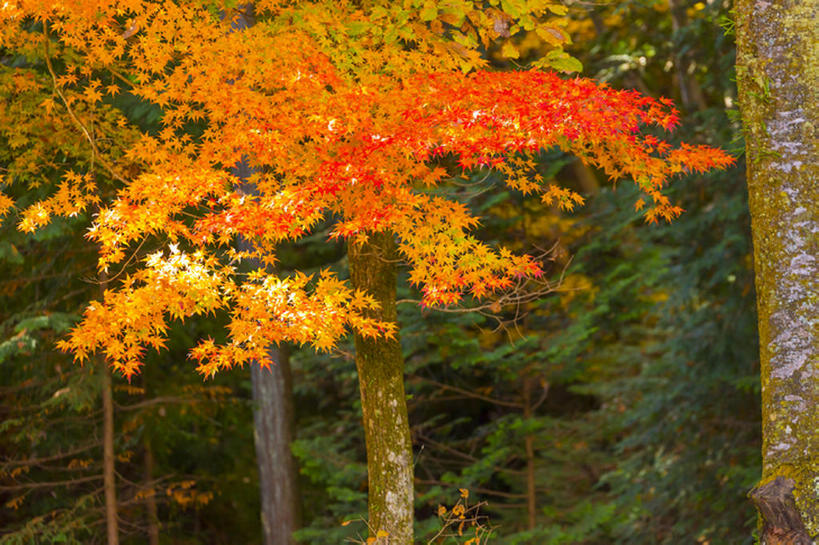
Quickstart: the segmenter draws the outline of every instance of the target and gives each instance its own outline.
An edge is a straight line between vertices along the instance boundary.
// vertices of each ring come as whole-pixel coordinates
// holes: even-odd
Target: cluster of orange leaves
[[[478,41],[497,39],[505,29],[491,30],[492,21],[514,21],[512,15],[468,1],[465,13],[430,11],[424,2],[406,1],[403,8],[410,15],[374,3],[369,16],[354,4],[326,5],[316,12],[287,2],[262,2],[257,7],[264,19],[249,28],[235,26],[234,12],[216,2],[73,0],[54,6],[23,0],[7,2],[0,12],[0,45],[41,59],[49,51],[30,42],[46,43],[64,65],[53,81],[64,103],[47,105],[57,117],[71,116],[85,135],[94,109],[106,110],[103,94],[129,93],[163,108],[162,131],[130,138],[116,152],[90,142],[96,157],[89,162],[123,183],[114,200],[101,205],[93,175],[67,174],[52,197],[23,211],[20,229],[34,230],[55,215],[73,215],[91,206],[101,206],[88,236],[100,246],[100,269],[129,265],[127,259],[146,238],[163,241],[168,249],[150,254],[99,302],[89,304],[82,322],[60,346],[81,359],[99,348],[126,377],[137,372],[146,347],[162,348],[170,320],[224,309],[230,313],[229,342],[223,346],[206,339],[191,352],[205,374],[253,360],[268,364],[268,347],[285,340],[328,349],[349,329],[366,336],[392,335],[396,326],[367,317],[377,303],[326,271],[316,278],[297,275],[283,279],[271,272],[278,243],[302,236],[330,217],[339,218],[330,236],[365,241],[371,232],[391,231],[409,268],[409,281],[423,292],[423,305],[453,305],[465,296],[480,297],[509,287],[520,277],[540,275],[540,267],[531,257],[488,246],[469,233],[478,222],[465,205],[435,196],[433,189],[458,172],[495,168],[505,174],[509,186],[567,210],[582,202],[580,195],[521,173],[515,165],[543,149],[559,146],[616,179],[631,178],[645,194],[647,221],[670,220],[682,213],[661,191],[673,175],[728,166],[732,159],[719,150],[703,146],[672,147],[643,130],[652,125],[671,130],[679,121],[671,102],[613,89],[584,78],[565,79],[544,71],[493,72],[476,68]],[[456,20],[477,38],[452,45],[437,30]],[[243,160],[256,171],[249,181],[238,180],[228,169]],[[242,274],[237,263],[253,258],[264,267]],[[352,23],[340,23],[332,9],[348,10]],[[26,17],[42,22],[46,32],[31,32]],[[117,75],[105,86],[96,73]],[[11,207],[11,201],[0,195],[0,206]]]

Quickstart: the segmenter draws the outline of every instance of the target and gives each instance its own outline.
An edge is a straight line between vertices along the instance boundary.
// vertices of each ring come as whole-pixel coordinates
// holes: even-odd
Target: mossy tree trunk
[[[356,365],[358,371],[366,446],[368,474],[368,512],[371,535],[375,536],[381,530],[389,536],[380,538],[376,543],[394,545],[411,545],[413,538],[413,485],[412,452],[404,385],[404,363],[398,338],[366,338],[356,335]],[[396,322],[396,247],[391,233],[376,233],[364,244],[348,243],[348,253],[352,285],[357,289],[365,290],[377,300],[381,307],[374,315],[383,321]]]
[[[763,545],[815,543],[819,536],[819,343],[819,179],[819,47],[819,0],[738,0],[737,5],[737,76],[746,144],[749,199],[752,223],[759,322],[763,436],[763,476],[759,486],[750,494],[761,514]]]

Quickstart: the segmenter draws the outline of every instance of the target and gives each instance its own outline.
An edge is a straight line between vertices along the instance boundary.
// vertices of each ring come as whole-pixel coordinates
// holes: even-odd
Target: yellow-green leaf
[[[501,52],[502,56],[506,58],[519,58],[520,54],[516,46],[512,42],[508,42],[503,45]]]
[[[560,16],[565,16],[568,12],[568,8],[562,5],[558,4],[549,4],[548,9],[554,14]]]
[[[550,26],[541,26],[536,29],[536,32],[539,37],[548,43],[555,46],[560,46],[566,42],[568,42],[568,36],[560,29]]]
[[[427,2],[424,6],[419,15],[422,21],[431,21],[437,18],[438,14],[438,9],[436,4],[432,2]]]

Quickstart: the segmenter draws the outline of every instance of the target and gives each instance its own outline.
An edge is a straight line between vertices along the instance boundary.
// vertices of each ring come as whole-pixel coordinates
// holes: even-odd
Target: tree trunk
[[[301,514],[296,465],[291,451],[293,414],[292,381],[288,352],[284,348],[272,351],[271,358],[278,364],[262,370],[255,361],[250,364],[253,401],[254,437],[259,475],[262,531],[264,545],[295,545],[291,534],[301,526]],[[232,172],[244,181],[253,173],[246,160],[234,166]],[[248,250],[251,243],[241,237],[236,244],[239,249]],[[249,184],[245,184],[241,189],[244,193],[253,194],[256,189]],[[247,266],[251,269],[258,268],[260,263],[248,259]]]
[[[377,544],[411,545],[413,540],[413,484],[412,451],[404,384],[404,363],[398,338],[367,338],[355,335],[356,365],[358,371],[366,446],[369,490],[368,507],[371,536],[376,536],[379,530],[389,535],[378,539]],[[367,243],[359,245],[348,243],[348,253],[352,285],[357,289],[364,290],[376,299],[382,308],[373,315],[384,321],[396,322],[396,247],[391,233],[377,233],[371,235]]]
[[[819,88],[819,0],[740,0],[737,4],[737,74],[745,137],[758,305],[763,423],[763,473],[760,485],[751,495],[760,512],[763,545],[811,543],[819,537],[819,328],[819,161],[819,101],[816,93]]]
[[[155,486],[153,482],[154,476],[154,460],[152,447],[149,438],[146,436],[143,441],[144,453],[144,480],[151,488],[145,499],[148,541],[148,545],[159,545],[160,541],[160,530],[156,497]]]
[[[290,447],[292,439],[291,426],[293,411],[291,373],[287,349],[281,349],[270,355],[277,364],[266,370],[255,363],[251,365],[251,376],[254,406],[254,435],[260,483],[262,528],[265,545],[296,545],[291,535],[300,525],[300,511],[296,469]]]
[[[526,472],[527,522],[527,529],[534,530],[536,526],[537,504],[536,490],[535,469],[534,435],[528,432],[525,437]],[[523,412],[523,416],[528,426],[528,420],[533,417],[531,392],[533,379],[530,377],[523,378],[523,395],[524,401]]]
[[[114,422],[111,373],[109,367],[102,357],[97,360],[101,368],[102,378],[103,430],[103,468],[104,502],[107,536],[107,545],[118,545],[117,499],[116,494],[114,443]]]
[[[263,371],[256,362],[251,364],[251,377],[254,405],[254,439],[260,483],[261,517],[264,545],[294,545],[292,533],[300,527],[301,519],[296,467],[290,448],[293,410],[291,372],[288,355],[284,349],[270,355],[277,365]],[[238,4],[232,14],[233,20],[231,31],[244,31],[255,24],[253,4]],[[241,192],[248,194],[257,194],[256,187],[246,181],[254,172],[246,157],[240,162],[232,167],[231,172],[242,180]],[[247,249],[251,243],[241,238],[237,244],[240,249]],[[251,262],[247,265],[253,269],[261,266],[258,262]]]
[[[680,90],[680,97],[685,109],[689,112],[706,110],[708,106],[701,88],[694,75],[688,73],[692,63],[688,54],[679,50],[679,38],[675,36],[675,62],[678,82]],[[669,12],[671,18],[673,33],[677,34],[688,25],[688,18],[686,12],[690,3],[679,0],[668,0]]]
[[[296,465],[291,450],[293,413],[292,378],[288,352],[286,348],[271,351],[271,359],[277,364],[263,370],[255,361],[250,364],[253,403],[254,438],[259,476],[263,545],[296,545],[291,534],[301,526],[301,514]],[[249,176],[250,170],[244,162],[234,167],[234,173],[244,180]],[[251,243],[241,238],[236,245],[241,249],[248,249]],[[257,268],[260,263],[248,261],[249,268]],[[251,193],[254,188],[245,187],[243,191]]]
[[[114,411],[112,395],[112,382],[110,369],[104,358],[100,356],[96,361],[102,375],[101,387],[103,416],[103,475],[104,505],[107,539],[107,545],[119,545],[118,532],[116,485],[114,446]],[[108,284],[107,274],[103,272],[99,276],[101,298],[103,296]]]
[[[578,158],[577,158],[571,162],[571,169],[574,177],[577,181],[584,195],[590,196],[599,194],[600,189],[600,185],[594,172],[589,166],[584,163]]]

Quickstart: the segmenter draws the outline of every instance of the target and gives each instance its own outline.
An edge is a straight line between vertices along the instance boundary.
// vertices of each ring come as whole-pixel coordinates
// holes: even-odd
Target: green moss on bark
[[[742,0],[737,3],[737,73],[748,161],[748,187],[754,244],[759,323],[763,419],[763,485],[782,477],[794,482],[793,496],[810,540],[819,540],[819,290],[819,161],[819,136],[816,129],[819,116],[819,47],[819,0],[787,0],[779,3],[766,0]]]
[[[391,545],[412,545],[413,536],[413,484],[411,443],[404,386],[404,363],[398,338],[367,338],[357,335],[355,339],[356,355],[366,444],[369,492],[368,502],[369,524],[372,534],[382,530],[388,533],[388,537],[378,542]],[[382,306],[373,316],[385,321],[396,322],[396,254],[395,243],[391,233],[372,234],[367,243],[359,245],[351,243],[347,246],[352,283],[355,288],[367,291]]]

